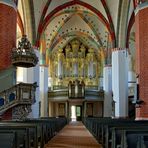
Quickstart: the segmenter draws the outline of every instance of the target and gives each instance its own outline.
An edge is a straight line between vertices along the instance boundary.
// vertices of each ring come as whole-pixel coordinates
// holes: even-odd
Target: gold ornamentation
[[[53,80],[53,85],[59,85],[68,86],[68,84],[71,80],[73,82],[76,80],[80,81],[84,81],[85,85],[92,86],[98,86],[99,80],[98,78],[100,73],[101,67],[100,69],[101,62],[100,58],[93,48],[89,48],[77,39],[75,39],[71,41],[62,49],[61,48],[57,50],[54,56],[51,61],[51,64],[54,65],[52,71],[53,69],[54,73],[52,76]],[[62,79],[59,79],[58,75],[57,77],[58,61],[61,60],[62,60],[63,64],[63,74]],[[93,66],[91,69],[91,76],[88,74],[90,70],[90,67],[88,66]],[[91,65],[90,63],[91,61]]]

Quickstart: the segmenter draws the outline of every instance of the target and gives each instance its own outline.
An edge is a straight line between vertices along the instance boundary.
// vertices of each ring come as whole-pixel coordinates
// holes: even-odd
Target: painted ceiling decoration
[[[71,37],[71,35],[74,39],[77,35],[78,36],[84,37],[83,36],[88,38],[97,48],[98,50],[100,46],[99,46],[97,42],[95,42],[93,38],[87,34],[86,34],[82,32],[81,32],[77,31],[79,32],[73,31],[75,32],[70,32],[66,34],[65,34],[62,36],[57,39],[59,40],[56,40],[56,41],[51,47],[52,50],[58,43],[64,39],[65,39],[66,36]],[[63,44],[63,46],[64,46],[64,45]]]
[[[96,38],[97,41],[99,42],[100,46],[104,46],[103,45],[102,41],[101,41],[99,36],[95,29],[94,29],[92,25],[85,17],[78,13],[78,15],[82,18],[83,22],[84,20],[85,22],[90,28],[95,36],[93,37]],[[63,22],[60,26],[61,27],[56,27],[58,28],[52,37],[52,39],[49,39],[51,44],[52,42],[53,44],[54,38],[55,40],[58,35],[59,35],[60,38],[60,31],[62,30],[62,26],[68,22],[72,17],[74,15],[75,15],[77,14],[73,14],[71,15],[69,15]],[[72,28],[70,29],[65,30],[67,31],[67,32],[75,30],[76,31],[78,31],[78,28],[73,28],[75,29]],[[86,31],[88,34],[89,37],[89,31]],[[81,29],[79,29],[79,32],[83,30]],[[49,49],[51,46],[53,45],[49,45]],[[83,32],[85,31],[84,29]]]
[[[67,17],[62,24],[57,30],[57,35],[59,31],[62,27],[62,25],[66,24],[67,21],[68,23],[69,18],[70,20],[72,16],[77,14],[78,15],[87,23],[85,24],[88,24],[90,28],[93,32],[97,38],[101,45],[102,45],[101,40],[100,40],[97,32],[98,28],[94,28],[93,26],[97,27],[95,26],[97,25],[93,25],[93,21],[90,22],[89,20],[90,19],[85,17],[88,16],[88,14],[88,12],[84,11],[86,12],[79,10],[67,10],[69,11],[59,13],[56,15],[55,15],[53,19],[59,16],[60,15],[67,13],[72,13],[68,15],[70,16],[64,15]],[[89,16],[90,15],[96,17],[97,18],[97,16],[96,16],[92,13],[89,13]],[[53,38],[55,38],[54,36]]]
[[[116,44],[115,40],[116,42],[115,37],[115,32],[113,23],[112,18],[107,5],[105,0],[101,0],[102,4],[103,5],[108,18],[110,25],[110,26],[112,30],[112,34],[114,41],[114,46],[116,46]]]
[[[48,65],[49,61],[50,54],[59,49],[59,48],[63,48],[66,44],[75,38],[77,38],[84,44],[98,52],[98,53],[102,55],[104,61],[110,49],[117,47],[119,28],[121,24],[122,19],[120,13],[123,15],[124,11],[124,6],[122,1],[114,0],[112,2],[109,0],[95,0],[91,1],[87,0],[61,0],[61,2],[58,0],[30,0],[31,2],[28,0],[21,0],[21,5],[26,9],[23,9],[23,14],[18,9],[18,25],[23,35],[27,30],[26,28],[30,28],[28,24],[26,27],[26,23],[33,23],[29,30],[29,34],[33,33],[35,37],[32,36],[34,41],[36,42],[32,44],[39,48],[40,52],[42,56],[40,64]],[[129,1],[130,12],[128,17],[129,19],[127,23],[127,27],[126,40],[126,47],[129,48],[131,47],[129,43],[131,39],[130,36],[133,31],[134,17],[134,9],[136,8],[137,2],[136,0]],[[34,21],[29,20],[32,18]],[[17,4],[19,5],[20,0]],[[26,16],[29,14],[31,16]],[[129,51],[130,54],[130,48]]]
[[[100,38],[98,34],[95,29],[94,29],[92,24],[93,22],[92,20],[91,22],[87,19],[85,19],[87,18],[82,15],[86,13],[87,15],[96,16],[97,19],[98,15],[97,17],[98,14],[102,17],[99,18],[103,18],[104,22],[108,22],[100,15],[102,13],[98,13],[97,10],[95,9],[91,9],[96,11],[92,12],[90,11],[75,10],[69,9],[71,10],[65,10],[60,14],[58,13],[53,16],[50,21],[51,21],[59,15],[60,15],[65,12],[66,14],[68,13],[72,13],[76,15],[76,13],[79,14],[79,15],[85,22],[90,28],[93,32],[93,34],[94,34],[96,39],[99,43],[101,45],[99,45],[96,43],[95,42],[97,41],[93,41],[91,37],[88,36],[90,35],[84,34],[85,29],[81,34],[80,30],[81,31],[80,29],[79,33],[75,27],[75,36],[74,36],[74,33],[67,33],[63,36],[62,34],[62,36],[60,34],[60,30],[62,30],[62,26],[68,22],[68,20],[73,16],[71,15],[70,15],[64,20],[62,24],[56,31],[56,33],[53,33],[52,39],[50,39],[50,44],[51,42],[50,46],[48,43],[48,49],[52,50],[62,39],[63,38],[67,35],[67,36],[71,37],[72,35],[73,34],[74,37],[76,36],[86,36],[91,43],[95,44],[97,48],[98,50],[100,46],[103,46],[103,43],[102,43]],[[61,36],[61,37],[57,38],[56,40],[56,36]],[[45,19],[45,21],[47,17],[48,19],[49,13]],[[92,13],[97,12],[97,15]],[[78,5],[76,8],[78,9]],[[71,27],[71,31],[73,30]],[[89,32],[88,30],[87,33]],[[74,6],[73,8],[75,8]],[[111,18],[110,16],[109,18]],[[52,44],[54,45],[51,45]]]
[[[52,12],[47,15],[42,23],[43,24],[39,24],[37,40],[37,44],[38,46],[40,36],[50,22],[52,17],[57,13],[62,10],[66,8],[77,4],[78,5],[86,7],[87,9],[92,11],[92,12],[98,16],[98,17],[106,27],[110,33],[112,41],[113,40],[115,40],[115,35],[111,28],[109,23],[99,10],[98,10],[90,5],[81,1],[79,1],[75,0],[77,1],[72,1],[64,4],[55,8]]]

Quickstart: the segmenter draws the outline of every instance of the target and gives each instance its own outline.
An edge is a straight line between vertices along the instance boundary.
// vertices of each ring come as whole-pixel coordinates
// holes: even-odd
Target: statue
[[[80,41],[76,39],[75,39],[71,41],[71,44],[73,52],[75,52],[79,49]]]

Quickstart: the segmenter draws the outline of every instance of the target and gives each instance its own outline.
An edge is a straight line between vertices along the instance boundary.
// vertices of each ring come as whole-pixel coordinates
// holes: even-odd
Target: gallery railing
[[[73,86],[69,88],[67,87],[68,88],[63,88],[61,87],[60,89],[56,90],[51,90],[49,87],[48,94],[49,99],[58,100],[65,99],[63,100],[72,99],[91,99],[89,98],[93,99],[93,98],[95,99],[104,100],[104,91],[102,90],[98,90],[95,88],[94,90],[94,87],[90,88],[89,86],[89,90],[87,86],[82,88],[82,87],[75,88],[74,84]]]

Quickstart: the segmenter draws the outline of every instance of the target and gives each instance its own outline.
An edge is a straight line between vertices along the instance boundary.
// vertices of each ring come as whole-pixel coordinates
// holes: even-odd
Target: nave
[[[85,137],[84,126],[80,124],[68,124],[73,119],[80,121],[85,125],[87,134],[91,133],[98,142],[104,148],[148,148],[148,55],[148,0],[0,0],[0,93],[0,148],[34,148],[57,147],[95,147],[93,144],[90,146],[92,140],[82,140],[88,136]]]
[[[148,120],[139,120],[137,121],[132,119],[128,119],[122,118],[124,119],[108,118],[110,117],[105,118],[91,117],[83,118],[82,122],[75,121],[71,122],[66,118],[53,117],[49,118],[48,116],[43,118],[33,119],[17,120],[19,121],[1,120],[0,123],[0,148],[48,148],[52,147],[57,148],[61,147],[62,148],[128,148],[134,148],[132,147],[141,148],[148,148]]]
[[[46,144],[45,148],[49,148],[52,147],[56,148],[60,147],[65,148],[99,148],[103,147],[99,144],[98,144],[96,140],[86,128],[82,123],[83,122],[78,122],[75,121],[71,122],[67,125],[54,137]]]

